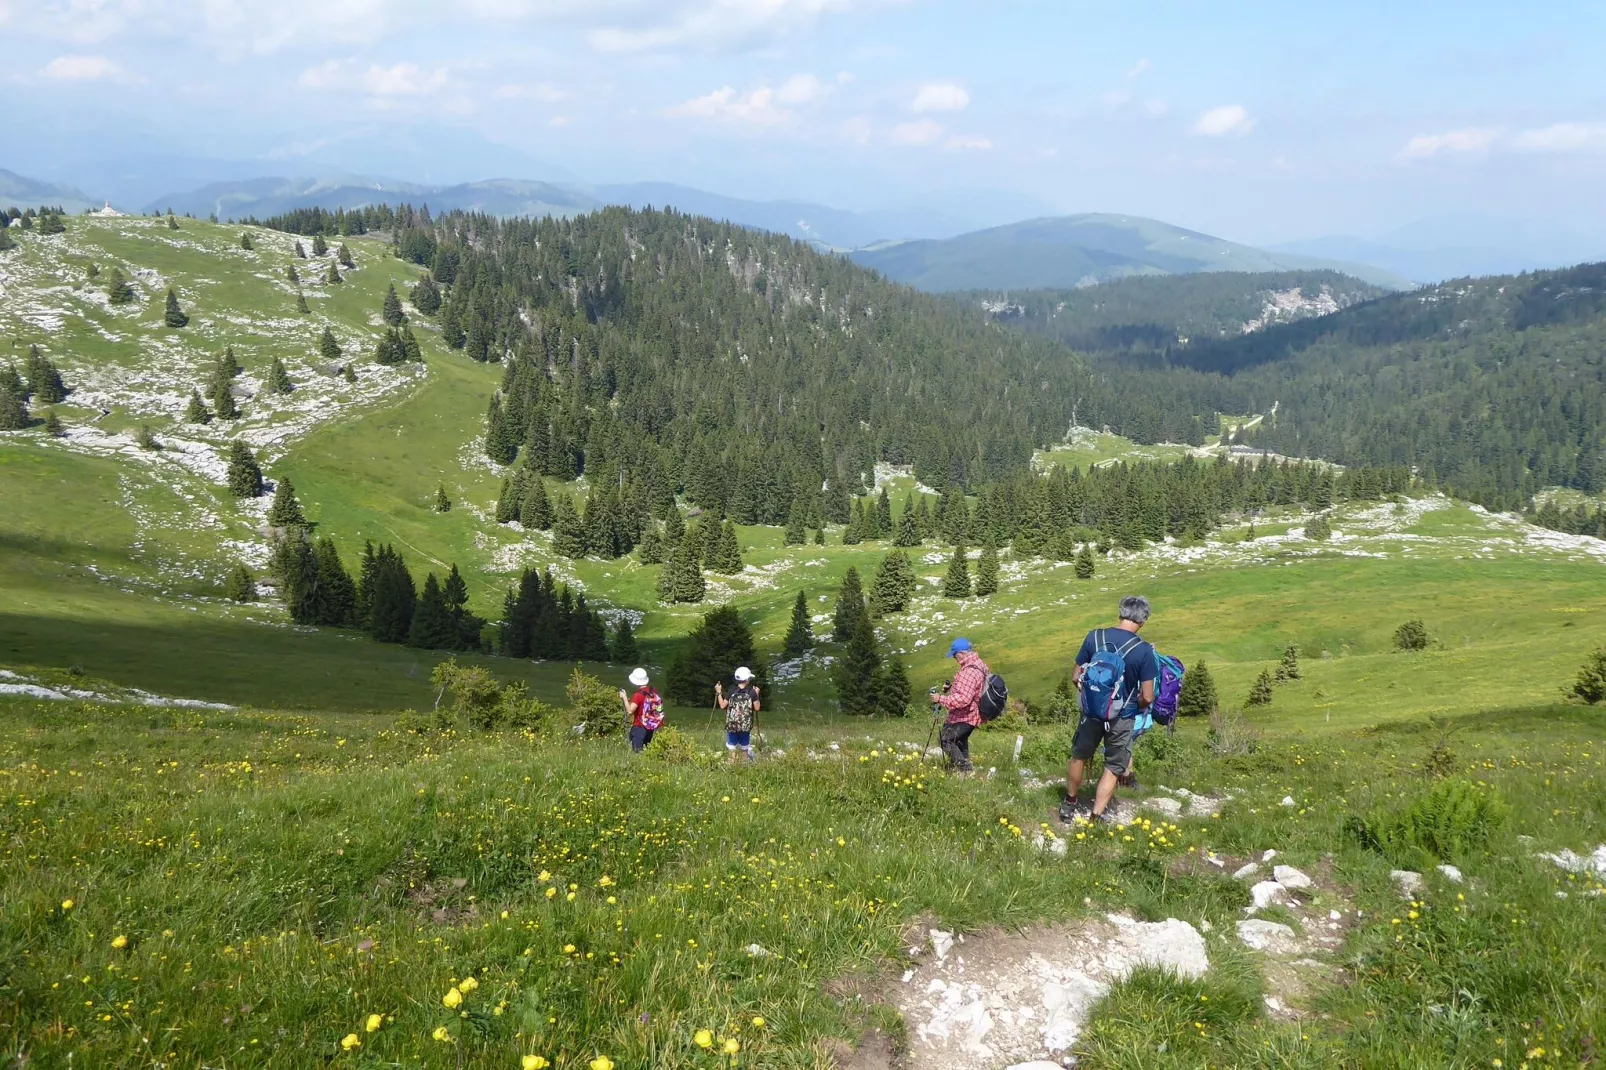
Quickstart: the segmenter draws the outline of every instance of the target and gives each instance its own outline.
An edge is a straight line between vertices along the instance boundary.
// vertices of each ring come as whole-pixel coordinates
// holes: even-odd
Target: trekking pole
[[[630,709],[630,700],[621,689],[620,693],[624,714],[624,742],[628,749],[631,746],[630,735],[633,717]]]
[[[926,745],[922,749],[920,758],[921,764],[925,763],[930,748],[931,740],[935,733],[939,717],[940,706],[934,703],[932,709],[933,714]]]

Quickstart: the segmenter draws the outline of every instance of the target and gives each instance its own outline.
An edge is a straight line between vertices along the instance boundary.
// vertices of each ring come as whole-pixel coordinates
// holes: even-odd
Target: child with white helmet
[[[629,736],[632,751],[638,753],[642,752],[664,720],[662,699],[650,685],[649,675],[643,667],[636,667],[629,676],[629,683],[638,689],[630,696],[622,689],[618,692],[632,721]]]
[[[727,697],[721,683],[715,683],[716,704],[726,715],[727,749],[732,760],[736,760],[739,752],[745,754],[747,761],[753,761],[754,753],[751,740],[755,714],[760,708],[759,689],[753,682],[753,674],[747,666],[741,666],[734,670],[734,687]]]

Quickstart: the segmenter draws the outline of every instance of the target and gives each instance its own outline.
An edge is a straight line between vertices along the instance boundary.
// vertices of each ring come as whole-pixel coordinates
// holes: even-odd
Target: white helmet
[[[646,687],[649,683],[649,678],[648,674],[644,668],[638,667],[630,673],[628,678],[629,682],[636,687]]]
[[[736,681],[741,682],[746,682],[751,680],[753,676],[752,671],[745,666],[736,668],[733,675]]]

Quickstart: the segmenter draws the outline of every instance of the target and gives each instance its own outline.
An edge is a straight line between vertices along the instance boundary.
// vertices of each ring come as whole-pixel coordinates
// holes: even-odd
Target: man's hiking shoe
[[[1065,824],[1071,824],[1080,816],[1085,816],[1090,810],[1092,804],[1078,799],[1067,798],[1062,800],[1059,809],[1059,820]]]

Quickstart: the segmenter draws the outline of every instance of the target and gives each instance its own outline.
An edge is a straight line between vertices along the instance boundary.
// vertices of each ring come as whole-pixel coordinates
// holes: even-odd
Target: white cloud
[[[1447,153],[1462,154],[1486,151],[1494,143],[1500,132],[1497,128],[1468,128],[1436,134],[1415,135],[1400,151],[1399,156],[1403,159],[1424,159]]]
[[[387,67],[374,64],[362,71],[353,61],[331,60],[303,71],[298,80],[299,87],[316,91],[359,92],[380,98],[432,95],[447,87],[450,78],[444,68],[426,70],[412,63],[402,63]]]
[[[768,86],[762,86],[744,94],[739,94],[729,85],[702,96],[691,99],[667,111],[671,116],[702,119],[739,125],[759,127],[776,125],[784,121],[790,113],[776,105],[776,92]]]
[[[901,145],[929,145],[938,141],[944,135],[944,128],[934,120],[926,119],[899,124],[893,127],[891,133],[893,143]]]
[[[986,136],[972,135],[960,135],[956,134],[948,138],[944,143],[943,148],[956,151],[986,151],[992,148],[992,142]]]
[[[54,58],[42,69],[41,74],[47,78],[64,81],[90,81],[118,77],[121,73],[121,66],[103,56],[93,55],[70,55]]]
[[[1221,106],[1210,109],[1200,115],[1192,129],[1195,134],[1210,137],[1220,137],[1232,135],[1241,136],[1250,132],[1255,125],[1255,120],[1251,118],[1243,106],[1234,104]]]
[[[747,49],[786,36],[810,25],[825,14],[854,7],[856,0],[683,0],[679,2],[636,2],[614,5],[628,9],[634,18],[623,24],[617,22],[592,29],[587,36],[592,47],[602,52],[639,52],[683,49],[704,52],[720,52]],[[589,6],[583,3],[574,4],[583,10]]]
[[[784,104],[802,104],[816,99],[826,92],[826,87],[818,78],[810,74],[796,75],[782,83],[776,92],[776,99]]]
[[[969,93],[961,86],[954,83],[940,82],[927,84],[920,87],[911,103],[911,109],[917,113],[961,111],[968,106],[971,99]]]
[[[1128,80],[1136,79],[1150,69],[1151,65],[1150,60],[1146,58],[1141,58],[1134,66],[1125,73],[1124,77]]]
[[[1519,151],[1534,153],[1568,153],[1606,150],[1606,122],[1560,122],[1545,127],[1521,131],[1512,137],[1512,147]]]

